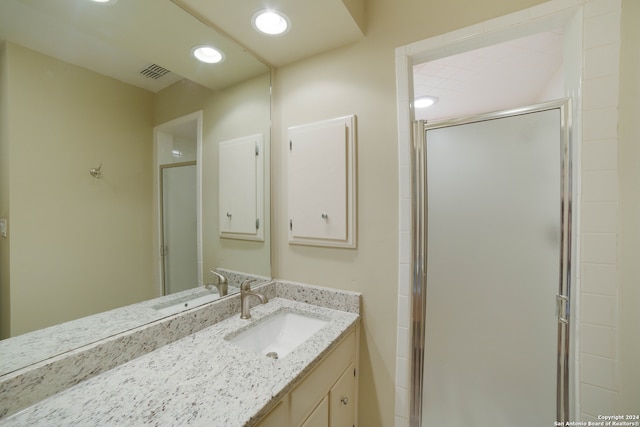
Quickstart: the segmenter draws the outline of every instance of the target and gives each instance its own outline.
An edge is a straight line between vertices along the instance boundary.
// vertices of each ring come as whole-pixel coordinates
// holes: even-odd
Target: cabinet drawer
[[[348,366],[354,361],[355,353],[355,331],[352,331],[325,359],[322,363],[313,370],[291,393],[290,407],[291,421],[291,426],[299,426],[324,397],[328,394],[331,388]]]

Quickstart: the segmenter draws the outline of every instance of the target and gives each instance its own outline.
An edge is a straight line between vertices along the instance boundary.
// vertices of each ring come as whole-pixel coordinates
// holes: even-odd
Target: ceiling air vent
[[[140,74],[147,78],[154,79],[158,79],[171,72],[170,71],[156,64],[152,64],[140,71]]]

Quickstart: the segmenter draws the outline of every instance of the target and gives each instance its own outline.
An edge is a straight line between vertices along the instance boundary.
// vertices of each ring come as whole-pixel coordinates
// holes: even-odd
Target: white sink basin
[[[159,305],[152,307],[163,315],[172,315],[197,306],[219,299],[218,292],[206,291],[192,295],[186,298],[182,298],[173,303]]]
[[[279,311],[265,318],[249,328],[236,335],[232,334],[226,337],[225,339],[241,347],[260,354],[264,354],[275,359],[284,357],[325,326],[329,321],[297,312]]]

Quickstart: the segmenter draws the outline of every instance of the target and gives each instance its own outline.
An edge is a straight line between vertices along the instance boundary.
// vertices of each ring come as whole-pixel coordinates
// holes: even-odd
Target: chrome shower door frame
[[[561,236],[559,256],[560,270],[557,298],[558,316],[557,333],[557,359],[556,414],[557,421],[566,422],[569,417],[570,366],[569,362],[570,350],[572,293],[571,295],[573,238],[572,230],[573,220],[572,136],[571,103],[569,98],[526,107],[495,112],[443,121],[427,125],[425,121],[417,121],[413,123],[412,134],[413,147],[411,151],[412,221],[411,287],[410,358],[410,399],[409,403],[410,427],[422,427],[422,415],[425,339],[427,285],[426,281],[427,251],[427,201],[428,189],[426,165],[426,130],[435,129],[557,109],[560,109],[561,173],[560,209],[561,215]]]

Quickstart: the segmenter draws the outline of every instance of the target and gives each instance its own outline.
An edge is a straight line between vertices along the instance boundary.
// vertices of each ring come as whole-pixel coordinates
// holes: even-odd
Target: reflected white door
[[[164,285],[164,294],[166,295],[198,286],[197,233],[197,202],[196,179],[196,164],[162,167],[162,174],[163,263]]]
[[[472,427],[552,426],[556,418],[556,395],[558,331],[556,304],[560,271],[561,203],[561,146],[560,109],[426,130],[427,204],[426,328],[424,361],[423,426]]]

